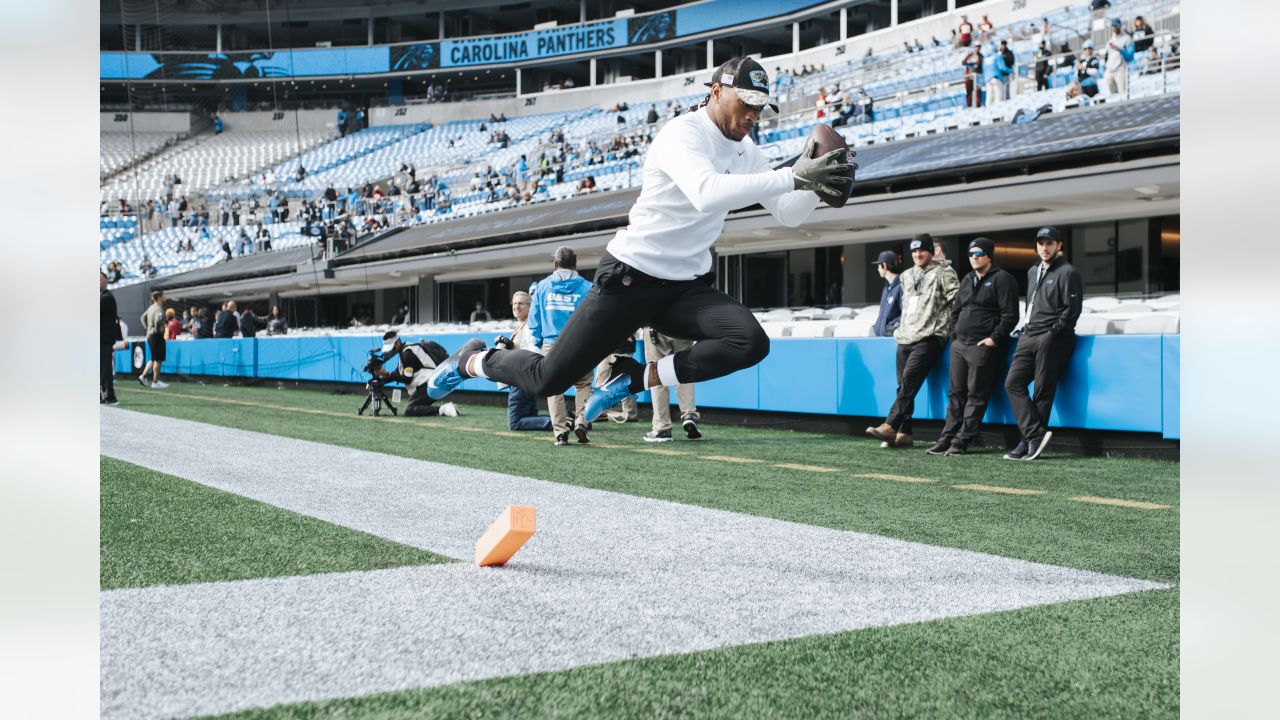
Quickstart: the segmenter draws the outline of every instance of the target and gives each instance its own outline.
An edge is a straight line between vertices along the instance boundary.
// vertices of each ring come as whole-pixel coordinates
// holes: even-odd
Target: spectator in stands
[[[908,244],[914,265],[902,273],[900,280],[902,291],[902,317],[894,336],[897,343],[897,364],[898,388],[896,398],[884,422],[880,426],[867,428],[867,434],[882,441],[887,448],[912,447],[912,419],[916,394],[941,355],[950,325],[952,309],[959,283],[956,273],[948,264],[933,259],[933,238],[927,234],[919,234]]]
[[[646,115],[646,124],[652,126],[657,124],[659,120],[659,116],[656,109],[656,105],[651,105]]]
[[[219,135],[223,132],[224,128],[224,122],[220,115],[215,115],[213,119],[213,127],[215,135]]]
[[[815,101],[815,119],[820,121],[825,117],[826,113],[827,99],[825,89],[824,87],[819,87]]]
[[[968,259],[971,270],[961,282],[954,306],[948,334],[951,340],[950,361],[949,403],[944,426],[937,442],[927,451],[931,454],[963,455],[978,435],[991,391],[997,387],[1003,370],[1009,336],[1018,321],[1019,290],[1014,276],[993,264],[995,244],[989,238],[979,237],[968,243]]]
[[[288,327],[284,317],[280,312],[279,307],[273,305],[267,320],[266,329],[268,335],[283,335],[288,333]]]
[[[506,386],[508,390],[508,428],[512,431],[546,431],[552,429],[552,417],[538,415],[537,398],[533,394],[514,386]],[[512,312],[517,324],[505,346],[511,349],[534,349],[533,341],[528,329],[528,321],[532,299],[528,292],[518,291],[512,296]]]
[[[166,340],[172,340],[177,338],[182,332],[182,325],[176,316],[176,311],[172,308],[165,309],[165,316],[166,320],[164,328],[164,336]]]
[[[570,317],[592,288],[592,284],[580,276],[576,269],[577,255],[571,247],[558,247],[553,256],[553,272],[534,286],[528,326],[533,343],[531,347],[539,348],[544,356],[552,351]],[[573,383],[576,391],[574,432],[580,444],[589,442],[588,426],[583,414],[587,400],[592,392],[592,371],[588,372]],[[570,425],[563,394],[546,398],[551,419],[556,446],[568,445]]]
[[[149,278],[155,276],[157,272],[150,258],[148,253],[144,253],[143,258],[139,265],[139,274],[144,278]]]
[[[237,250],[238,255],[242,256],[253,253],[253,244],[252,240],[245,227],[240,227],[239,232]]]
[[[577,190],[577,194],[588,194],[597,190],[596,180],[593,175],[589,175],[581,180],[578,185]]]
[[[837,115],[841,114],[846,101],[845,93],[843,92],[839,83],[835,83],[831,93],[826,97],[828,115],[833,117]]]
[[[1064,257],[1062,237],[1056,227],[1046,226],[1036,233],[1036,249],[1041,262],[1028,270],[1028,296],[1025,318],[1004,387],[1017,420],[1022,440],[1004,459],[1033,460],[1041,455],[1053,434],[1047,427],[1058,382],[1068,366],[1076,343],[1075,327],[1082,310],[1083,283],[1081,275]],[[1028,394],[1027,387],[1034,380],[1034,397]]]
[[[256,333],[261,326],[259,320],[254,313],[251,307],[247,307],[240,316],[238,324],[242,338],[252,338],[256,336]]]
[[[1052,53],[1046,40],[1041,40],[1035,52],[1035,73],[1036,87],[1037,91],[1048,89],[1051,85],[1051,79],[1049,63]]]
[[[1162,59],[1156,47],[1152,45],[1143,57],[1140,74],[1145,75],[1149,75],[1160,74],[1162,70]]]
[[[874,101],[866,92],[865,88],[859,88],[858,95],[854,103],[854,124],[870,123],[874,121]]]
[[[1165,67],[1166,71],[1171,71],[1180,68],[1180,45],[1179,41],[1175,39],[1171,43],[1165,54]]]
[[[224,195],[219,200],[218,206],[219,212],[219,223],[221,226],[225,226],[229,224],[230,216],[230,199]]]
[[[962,47],[969,47],[971,44],[974,27],[966,15],[962,15],[962,18],[957,30],[957,46]]]
[[[147,343],[151,358],[144,367],[142,374],[137,378],[143,387],[162,389],[169,386],[159,379],[161,367],[166,358],[165,333],[166,321],[164,303],[165,297],[163,291],[153,290],[150,294],[153,303],[144,311],[140,319],[145,332]],[[147,380],[148,371],[151,375],[151,380]]]
[[[1144,53],[1153,48],[1155,38],[1153,30],[1146,22],[1142,16],[1136,16],[1133,23],[1131,35],[1134,45],[1134,54]]]
[[[477,300],[475,303],[475,308],[471,313],[469,317],[469,323],[473,324],[479,322],[484,322],[491,321],[492,318],[490,313],[484,307],[483,301]]]
[[[355,127],[357,131],[367,127],[367,114],[364,107],[359,107],[356,112],[356,123]]]
[[[1098,78],[1101,74],[1101,66],[1099,60],[1093,53],[1093,42],[1085,41],[1082,45],[1082,53],[1076,64],[1076,79],[1080,86],[1083,94],[1091,99],[1098,93]]]
[[[984,71],[984,60],[980,44],[975,44],[970,52],[963,58],[965,97],[966,107],[981,107],[983,102],[981,83]]]
[[[218,338],[234,338],[238,323],[238,319],[236,315],[236,303],[233,301],[226,301],[217,315],[214,322],[214,335]]]
[[[232,249],[225,235],[222,237],[221,244],[221,249],[224,255],[223,260],[228,262],[233,256]]]
[[[994,26],[986,14],[984,14],[981,21],[978,26],[979,36],[979,41],[985,41],[990,38],[992,31],[993,33]]]
[[[1112,5],[1108,0],[1090,0],[1090,10],[1096,13],[1106,9]]]
[[[999,49],[993,60],[993,83],[992,87],[996,92],[991,102],[1002,102],[1010,97],[1010,87],[1016,72],[1016,61],[1013,53],[1008,47],[1007,40],[1000,40]]]
[[[672,423],[670,413],[670,394],[668,386],[660,385],[650,388],[653,414],[651,431],[644,435],[645,442],[670,442],[672,438]],[[643,335],[646,361],[655,363],[664,357],[693,348],[694,342],[668,337],[650,328],[646,328]],[[700,416],[695,403],[694,384],[680,382],[677,386],[677,399],[681,414],[682,428],[690,441],[702,438],[699,426]]]
[[[1111,33],[1106,50],[1105,59],[1105,79],[1108,97],[1113,96],[1128,96],[1128,63],[1134,59],[1134,42],[1129,34],[1124,32],[1121,21],[1117,18],[1111,21]]]
[[[242,203],[238,197],[231,200],[230,209],[232,220],[232,225],[240,225],[240,216],[242,208]]]
[[[900,261],[898,254],[893,249],[880,252],[876,262],[877,272],[884,282],[879,305],[879,312],[873,330],[877,337],[891,337],[900,323],[902,294],[899,275]]]
[[[903,42],[904,52],[909,54],[914,52],[915,49],[908,41],[904,40]]]
[[[117,405],[118,401],[114,389],[114,370],[113,347],[124,340],[119,322],[117,306],[114,296],[107,288],[110,280],[105,272],[100,271],[100,339],[99,343],[100,357],[100,404]]]
[[[336,121],[337,127],[340,137],[345,137],[348,127],[348,116],[344,109],[339,109],[337,114]]]

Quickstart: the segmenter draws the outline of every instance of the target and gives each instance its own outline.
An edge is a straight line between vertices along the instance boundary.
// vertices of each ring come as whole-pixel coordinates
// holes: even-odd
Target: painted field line
[[[935,479],[888,474],[868,473],[861,473],[859,474],[854,474],[853,477],[871,479],[877,479],[908,483],[936,483]]]
[[[1111,506],[1145,510],[1160,510],[1173,509],[1171,505],[1139,501],[1088,496],[1078,496],[1069,498],[1072,500],[1086,503]]]
[[[357,415],[350,413],[265,403],[176,392],[168,392],[146,391],[168,396],[273,410],[340,418],[410,424],[425,427],[448,429],[457,429],[457,427],[435,420],[420,421],[400,416],[389,416]],[[143,394],[143,391],[125,388],[125,392]]]
[[[665,456],[684,456],[689,454],[688,452],[664,449],[660,448],[637,448],[633,451]]]
[[[711,461],[734,463],[760,463],[764,462],[763,460],[748,458],[731,456],[715,455],[707,455],[705,456],[700,456],[701,459]]]
[[[806,472],[823,473],[828,473],[839,472],[839,468],[835,468],[802,464],[786,463],[776,463],[771,466],[779,468]]]
[[[1014,495],[1021,495],[1023,496],[1044,494],[1044,491],[1020,488],[1005,487],[980,484],[960,484],[951,486],[952,487],[958,489]]]
[[[598,441],[593,439],[589,444],[592,446],[609,449],[628,449],[630,446],[625,445],[603,442]]]
[[[537,433],[510,431],[492,431],[492,435],[503,437],[511,437],[522,438],[524,437],[537,438]]]
[[[496,432],[487,429],[468,426],[459,425],[449,428],[451,429],[464,432],[468,432],[490,434]]]

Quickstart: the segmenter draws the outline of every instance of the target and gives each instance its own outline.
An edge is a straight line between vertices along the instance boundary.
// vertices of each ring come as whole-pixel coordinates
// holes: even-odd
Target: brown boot
[[[866,434],[874,438],[887,442],[892,446],[895,439],[895,429],[887,423],[883,423],[877,427],[867,427]]]
[[[911,435],[898,432],[891,446],[899,448],[909,448],[913,446],[913,440]]]

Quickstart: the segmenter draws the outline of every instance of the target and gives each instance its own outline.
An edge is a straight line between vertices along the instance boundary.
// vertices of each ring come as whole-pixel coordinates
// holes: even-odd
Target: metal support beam
[[[893,27],[898,25],[899,11],[899,5],[898,0],[891,0],[891,9],[890,26]]]
[[[663,77],[662,68],[663,57],[661,49],[657,49],[655,53],[654,78],[659,78]]]
[[[792,25],[792,53],[799,53],[801,48],[800,45],[800,26],[798,22],[794,22]]]

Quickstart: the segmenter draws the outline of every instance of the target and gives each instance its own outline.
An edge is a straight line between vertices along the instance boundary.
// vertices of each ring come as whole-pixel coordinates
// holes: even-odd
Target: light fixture
[[[1149,185],[1134,187],[1134,191],[1142,195],[1157,195],[1160,191],[1160,186],[1156,185]]]

